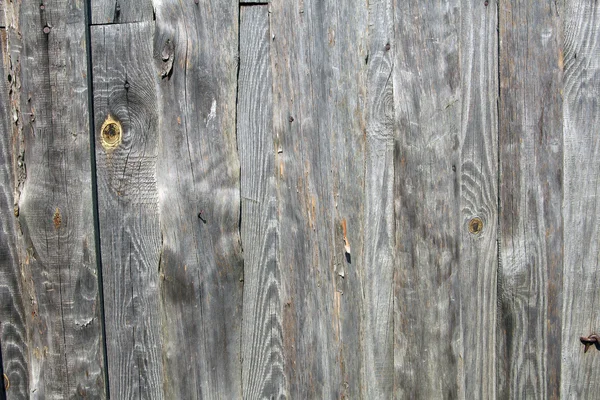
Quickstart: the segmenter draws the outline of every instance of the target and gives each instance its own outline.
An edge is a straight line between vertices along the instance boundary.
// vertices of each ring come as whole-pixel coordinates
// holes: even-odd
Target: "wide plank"
[[[497,185],[496,104],[497,55],[496,8],[483,2],[475,4],[454,0],[434,3],[396,1],[393,81],[397,131],[394,151],[396,236],[394,324],[394,398],[493,398],[495,393],[495,358]]]
[[[13,180],[10,190],[14,196],[13,213],[17,216],[17,255],[22,294],[27,304],[23,320],[28,327],[19,340],[27,340],[27,368],[29,375],[20,375],[29,382],[14,380],[16,392],[32,398],[102,398],[106,397],[101,323],[94,233],[90,157],[85,7],[83,3],[55,2],[41,6],[36,2],[7,2],[6,17],[12,22],[8,28],[9,75],[11,80],[9,111],[13,126],[10,136]],[[9,387],[8,396],[13,396]]]
[[[151,0],[90,0],[91,14],[91,23],[95,25],[129,23],[135,22],[152,21],[155,19],[153,1]]]
[[[170,399],[207,398],[242,399],[242,383],[241,346],[244,267],[240,233],[240,167],[236,137],[236,105],[239,5],[237,0],[218,0],[211,2],[163,2],[157,5],[154,44],[155,75],[160,79],[158,86],[159,124],[160,137],[157,172],[162,249],[160,266],[165,397]]]
[[[0,65],[0,133],[0,171],[0,332],[0,374],[5,381],[0,382],[0,398],[19,399],[29,399],[29,357],[27,323],[27,308],[23,298],[23,292],[20,269],[20,261],[23,257],[22,249],[19,245],[16,222],[14,197],[15,183],[15,172],[18,161],[15,156],[13,137],[18,134],[17,125],[10,117],[9,90],[15,90],[12,74],[9,82],[6,65],[10,65],[6,44],[6,30],[1,30],[0,35],[0,47],[2,58]]]
[[[501,0],[499,4],[499,78],[500,82],[499,125],[500,188],[498,298],[498,396],[502,398],[558,398],[560,388],[562,339],[563,231],[562,203],[563,155],[562,99],[561,10],[557,8],[561,2],[535,2],[516,0]]]
[[[600,122],[600,109],[597,104],[600,91],[600,20],[600,5],[596,2],[579,0],[567,2],[565,12],[561,15],[563,20],[564,68],[563,110],[564,116],[564,183],[563,187],[564,199],[564,289],[562,315],[562,333],[561,398],[595,398],[600,392],[600,382],[597,376],[600,360],[598,350],[592,345],[587,352],[579,337],[600,334],[600,315],[595,311],[600,304],[599,295],[600,267],[598,257],[600,250],[600,197],[597,192],[600,185],[600,138],[597,133]]]
[[[163,395],[164,370],[162,360],[159,284],[159,265],[162,249],[157,173],[159,150],[158,112],[156,87],[158,78],[153,61],[153,22],[122,24],[91,27],[93,78],[94,123],[98,196],[98,209],[101,247],[108,371],[111,397],[119,399],[160,399]]]

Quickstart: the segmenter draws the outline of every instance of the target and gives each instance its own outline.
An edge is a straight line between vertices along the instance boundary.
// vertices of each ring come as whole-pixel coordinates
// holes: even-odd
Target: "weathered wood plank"
[[[561,398],[595,398],[600,392],[600,384],[597,373],[600,363],[599,355],[593,345],[586,354],[579,337],[600,334],[600,316],[596,311],[600,303],[598,299],[600,272],[598,261],[600,230],[600,199],[598,195],[600,162],[598,127],[600,123],[600,111],[598,100],[600,93],[600,54],[598,50],[600,42],[600,5],[596,2],[580,0],[567,2],[566,12],[562,14],[564,22],[564,126],[564,288],[562,320],[562,363]]]
[[[28,382],[15,382],[20,394],[29,389],[25,396],[33,398],[105,398],[105,390],[100,311],[94,240],[90,158],[87,68],[84,4],[61,2],[46,4],[43,9],[37,2],[5,2],[8,27],[9,70],[11,85],[9,106],[13,124],[10,140],[11,145],[14,201],[17,206],[17,248],[22,294],[27,300],[24,320],[27,326],[28,358]]]
[[[337,33],[330,26],[331,17],[336,15],[339,5],[332,1],[308,1],[297,3],[279,0],[270,2],[271,16],[271,63],[273,72],[274,130],[277,152],[277,195],[280,226],[279,251],[282,280],[282,296],[284,304],[283,326],[285,369],[290,398],[340,398],[347,390],[344,373],[347,352],[360,349],[347,349],[346,354],[342,354],[343,345],[340,341],[340,305],[345,300],[336,286],[339,268],[335,260],[344,257],[344,243],[334,243],[335,230],[340,228],[340,219],[334,224],[335,208],[332,151],[333,135],[346,135],[351,140],[349,132],[333,132],[335,125],[329,122],[340,105],[330,101],[337,97],[341,100],[345,97],[334,79],[339,70],[340,77],[349,73],[333,67],[342,67],[338,58],[341,50],[330,51]],[[359,94],[350,92],[347,97],[355,97]],[[347,31],[340,27],[340,34],[345,35]],[[359,315],[347,317],[358,319]]]
[[[241,7],[240,12],[240,66],[238,80],[237,137],[241,176],[241,236],[244,249],[243,323],[241,336],[242,342],[242,390],[244,398],[279,398],[285,394],[282,324],[282,304],[280,296],[281,276],[277,259],[278,227],[275,180],[275,154],[272,130],[272,84],[269,53],[270,47],[268,5],[249,7]]]
[[[0,47],[2,58],[0,65],[0,132],[0,195],[0,347],[1,375],[6,375],[6,382],[0,380],[0,398],[4,398],[6,385],[7,398],[14,399],[29,399],[29,361],[26,319],[26,305],[23,300],[20,261],[23,255],[19,253],[18,239],[14,204],[15,176],[18,161],[14,155],[14,144],[12,140],[16,125],[10,117],[9,96],[9,88],[14,90],[12,77],[7,82],[8,70],[4,66],[10,62],[8,56],[6,44],[6,31],[2,30],[0,34]]]
[[[151,21],[155,19],[154,14],[154,9],[152,0],[90,0],[92,24],[98,25],[103,24],[112,24]]]
[[[364,302],[361,312],[364,321],[362,354],[364,367],[362,398],[392,398],[394,379],[394,272],[395,246],[394,193],[394,105],[392,72],[394,64],[392,46],[394,39],[394,29],[393,0],[369,3],[368,18],[368,41],[367,48],[368,60],[366,111],[365,191],[364,200],[364,269],[362,282]]]
[[[165,397],[178,399],[197,398],[242,398],[241,339],[242,316],[243,262],[240,241],[240,169],[236,139],[236,102],[239,4],[237,0],[221,0],[210,2],[163,2],[157,6],[154,51],[157,74],[163,75],[158,85],[160,142],[157,173],[161,230],[163,239],[161,265],[161,299],[163,311],[163,360],[165,367]]]
[[[498,343],[498,395],[502,398],[559,398],[561,371],[561,352],[563,261],[562,184],[563,155],[562,134],[562,80],[561,27],[557,2],[534,2],[515,0],[501,0],[499,4],[500,65],[499,140],[500,174],[500,267],[498,273],[499,320]]]
[[[240,5],[267,5],[269,2],[269,0],[239,0]]]
[[[102,260],[107,354],[111,397],[122,399],[138,398],[159,399],[163,394],[163,372],[160,340],[161,326],[159,307],[158,273],[161,243],[156,172],[159,150],[158,113],[156,93],[157,76],[153,60],[153,21],[134,24],[95,26],[91,29],[98,197]]]
[[[481,3],[473,4],[455,0],[438,3],[395,2],[394,83],[395,113],[398,126],[395,147],[395,177],[396,249],[394,338],[395,366],[394,394],[396,398],[494,397],[495,384],[496,246],[497,207],[496,86],[496,9]],[[472,224],[475,233],[469,233],[470,220],[481,224]]]
[[[0,0],[0,28],[6,27],[5,26],[5,4],[6,0]]]

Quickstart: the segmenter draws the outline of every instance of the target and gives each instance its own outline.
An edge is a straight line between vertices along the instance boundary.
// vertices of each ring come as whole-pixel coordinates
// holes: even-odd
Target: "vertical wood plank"
[[[0,135],[0,294],[0,360],[2,364],[0,368],[2,374],[6,375],[6,381],[0,382],[0,399],[5,393],[8,399],[29,399],[29,363],[26,306],[23,300],[20,261],[21,257],[17,231],[14,199],[16,158],[12,139],[16,131],[14,121],[10,118],[9,95],[9,90],[14,90],[12,74],[9,82],[7,77],[11,70],[4,67],[9,64],[10,60],[8,56],[6,44],[6,30],[1,30],[0,35],[0,47],[2,58],[0,65],[0,131],[4,133]]]
[[[499,311],[498,366],[498,396],[504,398],[559,398],[561,371],[561,353],[563,260],[562,185],[563,153],[562,136],[562,68],[560,11],[556,2],[533,2],[514,0],[501,0],[499,4],[500,64],[499,143],[500,171],[500,264],[498,280]]]
[[[495,328],[497,251],[496,246],[497,207],[496,80],[496,9],[481,3],[446,1],[441,3],[395,2],[394,84],[395,112],[398,128],[395,145],[396,268],[395,275],[395,374],[394,397],[440,398],[445,397],[472,397],[493,398],[495,393]],[[482,221],[474,226],[469,221]]]
[[[236,139],[236,102],[239,4],[237,0],[218,0],[210,2],[188,2],[168,1],[157,4],[154,46],[154,59],[160,82],[158,87],[160,140],[157,172],[162,242],[161,265],[161,288],[163,348],[163,361],[165,368],[165,398],[221,398],[236,399],[242,397],[241,337],[242,315],[243,265],[240,239],[240,168]]]
[[[112,24],[127,23],[147,21],[154,21],[154,9],[152,0],[90,0],[92,24],[98,25],[103,24]]]
[[[278,227],[275,179],[275,154],[272,130],[272,84],[269,53],[270,48],[268,6],[240,7],[240,66],[238,78],[237,137],[241,176],[241,233],[244,257],[243,324],[241,333],[243,398],[278,398],[285,395],[284,365],[282,327],[281,277],[277,257]]]
[[[566,9],[563,17],[564,27],[564,193],[564,286],[562,321],[562,365],[561,398],[594,398],[600,391],[600,384],[597,373],[600,363],[597,350],[592,346],[586,354],[579,337],[600,333],[600,315],[596,312],[598,303],[600,271],[598,260],[600,231],[599,226],[600,213],[598,196],[600,159],[598,128],[600,121],[600,110],[598,100],[600,93],[600,54],[599,50],[600,36],[600,6],[597,2],[581,1],[566,2]]]
[[[102,255],[107,357],[110,388],[113,397],[121,399],[139,398],[160,399],[163,394],[163,374],[160,338],[161,322],[159,307],[158,271],[161,252],[161,239],[156,171],[159,150],[158,115],[156,92],[157,77],[153,59],[153,40],[154,22],[132,24],[97,26],[91,28],[98,197],[101,247]]]
[[[27,336],[20,339],[28,342],[29,382],[16,382],[20,394],[28,388],[30,398],[74,398],[78,397],[105,398],[101,325],[94,239],[90,158],[87,65],[84,4],[61,2],[46,4],[43,9],[38,2],[5,2],[8,26],[9,72],[12,81],[9,107],[13,125],[10,137],[12,157],[13,191],[18,234],[17,247],[22,294],[27,300],[26,314]]]
[[[392,47],[394,40],[394,9],[392,0],[369,3],[368,16],[368,58],[366,113],[365,195],[364,196],[364,259],[363,288],[364,304],[361,311],[364,320],[362,357],[364,365],[363,398],[392,398],[394,375],[394,289],[395,232],[394,209],[394,126],[393,67],[394,63]]]
[[[5,4],[4,4],[6,0],[0,0],[0,28],[6,27],[5,26]]]

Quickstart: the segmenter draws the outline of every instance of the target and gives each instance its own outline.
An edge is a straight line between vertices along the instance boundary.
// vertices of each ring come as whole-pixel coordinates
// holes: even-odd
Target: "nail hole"
[[[101,130],[101,143],[105,150],[111,150],[119,146],[121,142],[122,138],[122,129],[121,124],[117,121],[110,115],[109,115],[106,120],[103,124]]]
[[[469,222],[469,232],[472,234],[476,235],[480,233],[483,229],[483,221],[478,217],[474,217],[476,218],[472,218]]]

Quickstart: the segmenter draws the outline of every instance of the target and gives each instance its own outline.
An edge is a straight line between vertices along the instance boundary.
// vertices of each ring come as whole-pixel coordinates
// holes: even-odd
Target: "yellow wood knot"
[[[3,374],[4,380],[4,384],[6,392],[10,387],[10,382],[8,376],[5,374]]]
[[[469,222],[469,232],[472,234],[480,234],[483,229],[483,224],[484,226],[482,219],[478,217],[473,217]]]
[[[57,229],[61,226],[62,220],[60,213],[59,208],[56,208],[56,209],[53,216],[53,221],[55,228],[56,229]]]
[[[116,120],[109,114],[106,119],[101,128],[101,144],[105,150],[112,150],[119,146],[122,140],[122,127],[119,121]]]

